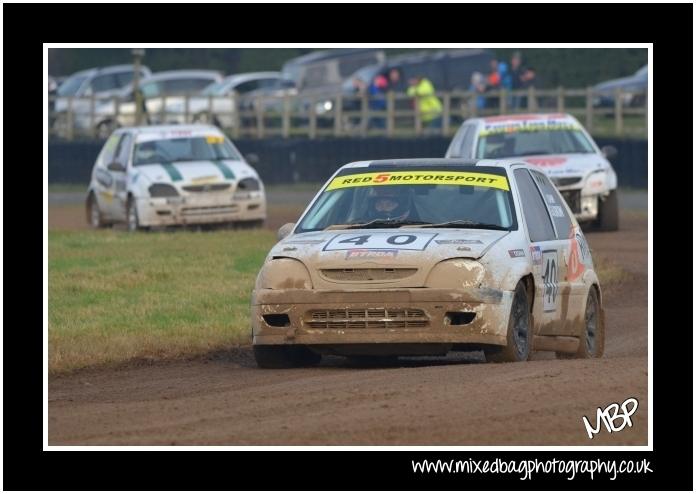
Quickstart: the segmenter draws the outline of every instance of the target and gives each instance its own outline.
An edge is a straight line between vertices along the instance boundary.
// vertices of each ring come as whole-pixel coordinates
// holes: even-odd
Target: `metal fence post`
[[[90,108],[89,127],[89,131],[94,133],[95,129],[95,97],[93,93],[90,98]]]
[[[615,92],[614,112],[615,122],[615,130],[618,135],[623,135],[623,123],[622,100],[622,93],[621,88],[617,88]]]
[[[230,95],[231,106],[231,110],[232,134],[234,139],[239,138],[241,129],[240,130],[241,120],[239,113],[239,108],[237,102],[237,95],[234,90]]]
[[[450,119],[451,96],[449,92],[448,92],[444,94],[443,101],[443,116],[442,135],[445,136],[449,135]]]
[[[585,121],[586,127],[588,132],[592,133],[593,123],[593,115],[594,111],[593,98],[593,90],[591,86],[586,87],[585,117]]]
[[[335,102],[334,119],[334,135],[339,137],[342,133],[342,125],[343,115],[342,117],[343,101],[342,94],[339,93],[336,98]]]
[[[256,105],[257,135],[258,138],[264,138],[264,119],[263,98],[260,96],[258,96],[255,101]]]
[[[499,114],[502,115],[506,113],[507,111],[507,94],[505,90],[501,89],[499,92]]]
[[[190,111],[189,101],[191,96],[187,93],[185,96],[184,107],[184,122],[186,123],[190,123],[189,117]]]
[[[66,138],[71,141],[73,140],[74,136],[74,125],[73,102],[73,98],[72,96],[68,98],[68,105],[66,122],[67,126],[66,133]]]
[[[528,89],[528,102],[527,106],[530,111],[536,111],[537,107],[537,104],[535,94],[535,90],[534,86],[530,86]]]
[[[395,117],[394,113],[395,109],[395,97],[394,92],[390,90],[387,94],[387,136],[391,137],[394,135],[395,123]]]
[[[284,138],[288,138],[290,134],[290,106],[288,94],[283,94],[283,102],[282,125],[282,135]]]
[[[314,98],[310,99],[309,116],[309,138],[313,140],[316,136],[316,111]]]
[[[561,113],[565,111],[564,90],[562,86],[559,86],[557,90],[557,113]]]
[[[161,98],[160,119],[160,124],[166,124],[166,100],[167,98],[164,94]]]

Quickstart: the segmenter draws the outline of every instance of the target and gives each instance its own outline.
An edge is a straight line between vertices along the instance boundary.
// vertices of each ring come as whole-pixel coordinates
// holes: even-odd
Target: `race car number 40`
[[[431,240],[438,234],[404,233],[373,233],[369,234],[340,234],[331,239],[322,250],[329,251],[350,250],[355,248],[366,249],[394,249],[424,251]]]

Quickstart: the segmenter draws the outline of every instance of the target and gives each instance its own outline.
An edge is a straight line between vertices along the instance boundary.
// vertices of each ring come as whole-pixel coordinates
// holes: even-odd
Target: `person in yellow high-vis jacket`
[[[442,126],[442,104],[435,94],[435,89],[432,83],[426,77],[418,77],[409,80],[409,87],[407,91],[408,96],[415,97],[416,107],[420,115],[421,120],[424,126],[438,128]]]

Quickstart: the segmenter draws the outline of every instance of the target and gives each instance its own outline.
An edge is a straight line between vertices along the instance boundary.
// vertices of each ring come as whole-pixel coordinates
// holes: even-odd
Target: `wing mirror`
[[[115,161],[110,163],[107,167],[107,169],[111,171],[124,172],[126,168],[119,162]]]
[[[607,145],[602,147],[601,150],[605,158],[610,159],[617,156],[618,155],[618,151],[616,147],[611,145]]]
[[[288,236],[292,231],[295,228],[296,224],[294,223],[286,223],[278,229],[277,236],[278,240],[281,240]]]

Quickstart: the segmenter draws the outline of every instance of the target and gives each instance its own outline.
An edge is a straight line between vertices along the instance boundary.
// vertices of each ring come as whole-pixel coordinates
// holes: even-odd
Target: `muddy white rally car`
[[[464,122],[454,137],[446,154],[446,158],[481,159],[495,159],[514,158],[543,169],[558,188],[578,220],[582,223],[601,230],[610,231],[618,229],[617,176],[608,159],[617,154],[616,148],[610,145],[600,149],[586,130],[572,115],[556,113],[552,114],[515,114],[470,119]]]
[[[217,127],[204,125],[134,127],[117,129],[106,141],[94,165],[86,202],[87,221],[95,228],[104,227],[119,222],[125,222],[131,231],[157,226],[229,223],[253,226],[261,225],[266,217],[266,202],[263,184],[255,170],[245,162],[241,154]]]
[[[254,353],[259,367],[279,367],[316,364],[324,353],[360,358],[375,356],[442,355],[451,350],[483,350],[489,361],[526,361],[532,350],[551,350],[561,357],[601,357],[604,344],[604,322],[601,291],[586,239],[562,197],[544,172],[521,161],[420,159],[355,162],[340,168],[312,201],[297,223],[284,225],[257,278],[251,304]]]

